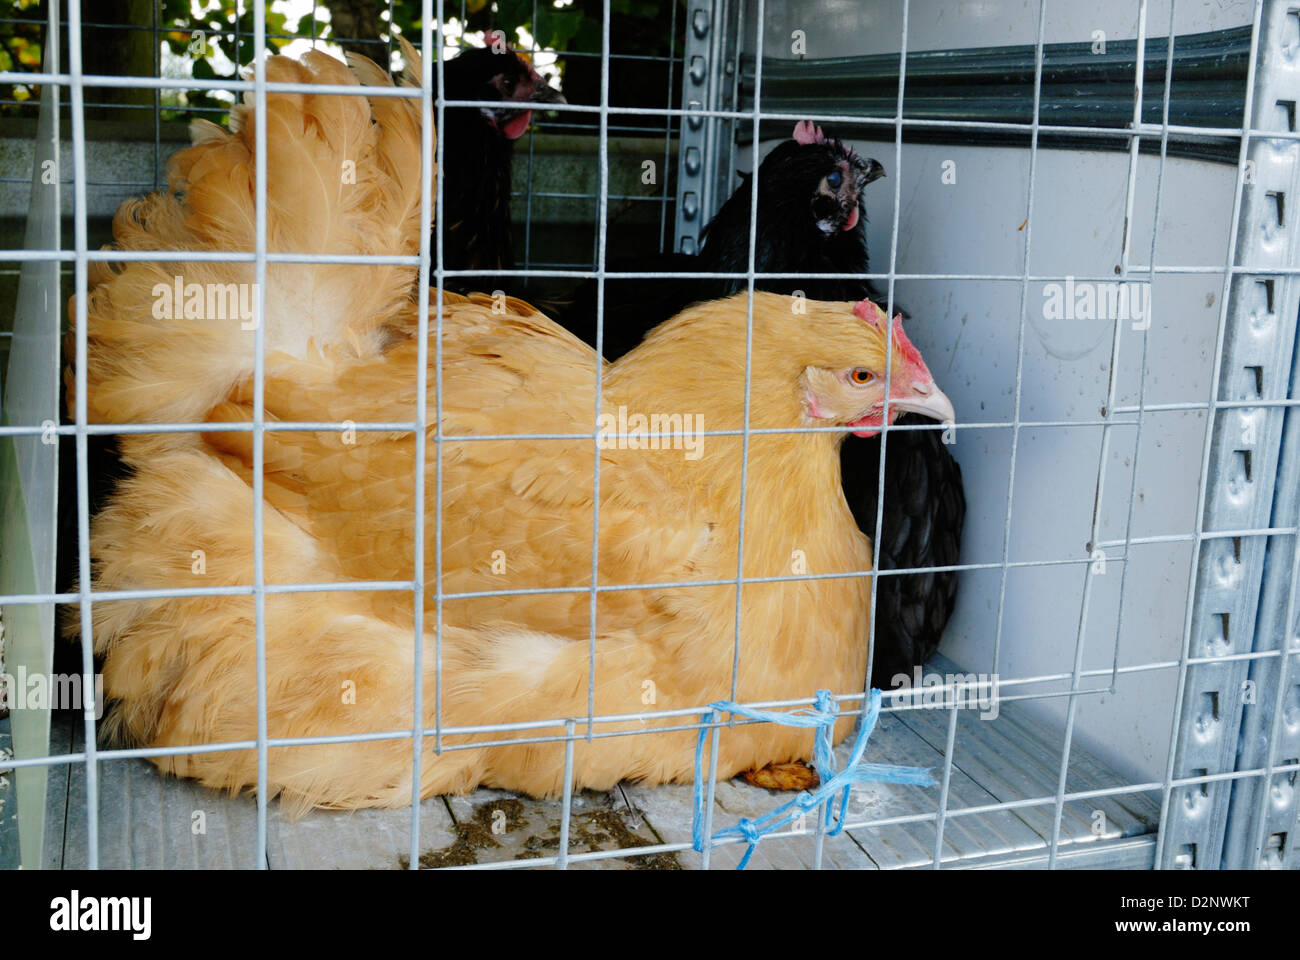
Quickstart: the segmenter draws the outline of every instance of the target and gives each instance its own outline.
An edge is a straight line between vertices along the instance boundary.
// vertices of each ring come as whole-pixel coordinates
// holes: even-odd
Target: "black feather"
[[[445,286],[454,290],[496,289],[494,272],[515,267],[511,210],[513,141],[504,133],[507,121],[534,107],[536,102],[563,99],[550,90],[519,55],[507,46],[466,49],[443,66],[445,99],[489,101],[488,106],[446,107],[441,135],[443,142],[443,199],[442,230],[434,230],[435,252],[439,233],[444,235],[443,261],[445,269],[483,271],[483,277],[449,278]]]
[[[864,214],[851,230],[834,229],[829,235],[818,228],[814,213],[815,191],[821,180],[844,160],[861,173],[864,183],[873,178],[874,161],[864,161],[835,141],[806,145],[787,140],[772,151],[760,165],[755,244],[755,267],[758,272],[831,273],[866,273],[867,249]],[[704,231],[703,245],[696,270],[745,273],[748,265],[753,178],[748,175]],[[871,289],[870,284],[859,277],[838,280],[798,278],[763,280],[758,288],[771,292],[790,293],[801,289],[808,298],[826,300],[862,299]],[[742,276],[718,282],[717,295],[725,296],[747,288],[746,278]],[[862,197],[856,197],[862,213]]]

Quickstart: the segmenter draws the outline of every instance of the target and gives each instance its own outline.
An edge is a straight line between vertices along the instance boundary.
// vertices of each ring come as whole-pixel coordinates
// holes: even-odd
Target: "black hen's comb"
[[[841,140],[826,137],[821,127],[806,119],[796,124],[792,136],[793,141],[802,145],[824,145],[838,152],[854,166],[866,168],[869,172],[868,182],[884,175],[883,169],[877,161],[863,158],[847,143]]]

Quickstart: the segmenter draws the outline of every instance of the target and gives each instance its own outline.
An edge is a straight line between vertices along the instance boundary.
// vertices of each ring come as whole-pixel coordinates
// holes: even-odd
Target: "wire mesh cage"
[[[123,4],[120,22],[70,3],[15,4],[6,18],[0,216],[5,228],[4,485],[2,603],[7,704],[0,858],[7,866],[732,867],[1295,867],[1300,767],[1300,438],[1297,434],[1297,235],[1285,201],[1299,188],[1300,15],[1286,3],[1258,0],[1223,19],[1207,3],[1149,0],[1084,11],[1044,1],[985,18],[929,0],[862,5],[766,0],[687,0],[667,5],[390,2],[379,24],[358,24],[346,2]],[[864,181],[871,268],[841,278],[876,284],[886,319],[898,312],[957,413],[955,423],[881,422],[877,483],[907,436],[943,435],[967,503],[959,558],[910,569],[881,562],[892,503],[878,495],[862,527],[871,561],[858,570],[749,572],[743,544],[781,526],[746,483],[751,443],[828,428],[758,428],[751,366],[760,292],[837,277],[760,268],[763,162],[804,121],[825,128],[885,172]],[[248,489],[249,556],[220,584],[141,577],[106,584],[90,522],[110,500],[113,437],[210,436],[212,417],[104,421],[92,413],[91,270],[147,261],[180,271],[237,262],[252,281],[245,422],[221,422],[248,456],[219,462]],[[748,205],[748,247],[736,280],[745,330],[742,422],[694,434],[737,453],[739,546],[725,578],[619,582],[602,569],[602,387],[627,288],[648,301],[661,283],[702,277],[686,258],[719,241],[710,220],[739,187]],[[196,118],[222,122],[242,97],[255,143],[267,143],[268,101],[287,94],[409,103],[420,122],[419,164],[400,171],[418,197],[419,249],[384,255],[299,250],[268,234],[268,156],[255,149],[249,182],[256,214],[247,248],[109,250],[119,203],[169,186],[169,163]],[[525,298],[553,314],[583,294],[593,297],[591,432],[478,430],[471,444],[440,421],[450,290]],[[270,402],[286,266],[326,266],[341,275],[373,265],[410,271],[411,391],[402,417],[292,417]],[[579,479],[556,453],[558,483],[591,489],[585,512],[589,576],[467,589],[444,571],[444,516],[463,487],[444,488],[445,464],[514,439],[582,446],[590,469]],[[101,737],[142,659],[116,667],[95,652],[96,608],[204,599],[241,603],[245,719],[238,735],[119,744]],[[377,575],[278,579],[277,523],[294,511],[274,485],[285,438],[348,434],[409,442],[407,531]],[[408,696],[401,723],[344,732],[277,730],[278,661],[303,655],[276,604],[293,601],[304,622],[339,595],[402,609],[389,620]],[[513,142],[511,256],[489,266],[456,262],[455,111],[493,105],[448,95],[448,69],[461,51],[506,39],[547,88]],[[601,710],[597,695],[601,619],[622,595],[729,588],[726,658],[709,680],[718,697],[680,703],[637,677],[633,709]],[[741,664],[755,655],[743,600],[749,590],[848,578],[868,586],[871,645],[857,684],[745,698]],[[462,678],[454,634],[558,595],[573,601],[562,639],[582,654],[571,701],[515,721],[491,701],[449,723],[445,710]],[[862,761],[932,768],[934,785],[849,779],[835,819],[798,802],[772,831],[763,818],[790,800],[767,781],[715,776],[726,742],[782,735],[769,712],[801,708],[860,725],[817,765],[823,782]],[[348,749],[360,769],[377,750],[404,750],[406,779],[354,813],[275,804],[278,758],[307,747]],[[880,683],[879,599],[892,580],[955,575],[959,587],[938,655]],[[398,73],[414,64],[402,41],[425,53],[411,86],[289,84],[250,67],[271,53],[361,54]],[[675,784],[582,782],[601,742],[628,753],[675,734],[691,754]],[[490,777],[429,791],[429,771],[480,751],[539,767],[554,790],[506,790]],[[198,756],[246,757],[232,793],[154,770],[201,771]],[[812,642],[783,621],[769,628],[786,648]],[[358,483],[362,500],[384,497],[383,483]],[[79,643],[55,644],[56,620]],[[885,687],[877,720],[868,689]],[[884,390],[901,372],[885,360]]]

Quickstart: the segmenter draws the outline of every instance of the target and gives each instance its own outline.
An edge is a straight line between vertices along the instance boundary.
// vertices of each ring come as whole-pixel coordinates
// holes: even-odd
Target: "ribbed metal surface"
[[[162,777],[153,766],[139,760],[99,763],[99,869],[249,869],[256,866],[256,810],[253,802],[200,787],[192,782]],[[85,813],[87,789],[84,764],[71,764],[69,770],[66,811],[49,810],[50,819],[66,823],[62,847],[62,869],[86,869],[89,865]],[[73,727],[73,749],[81,748],[79,723]]]
[[[1023,124],[1032,122],[1035,49],[1030,45],[908,52],[903,117],[913,119]],[[1122,128],[1132,119],[1136,40],[1113,40],[1099,53],[1089,42],[1044,44],[1040,124]],[[900,64],[897,54],[800,60],[766,59],[762,108],[769,112],[798,112],[814,106],[818,112],[884,117],[894,114]],[[1176,126],[1228,127],[1240,125],[1251,35],[1249,26],[1176,37],[1170,100],[1170,123]],[[1145,47],[1143,123],[1161,123],[1168,38],[1148,38]],[[1028,134],[933,127],[908,129],[904,139],[913,142],[1003,144],[1028,142]],[[1173,135],[1168,154],[1235,162],[1238,146],[1235,140]],[[1039,137],[1040,146],[1071,146],[1128,150],[1127,138],[1073,138],[1044,130]],[[753,56],[741,60],[740,110],[753,101]],[[788,122],[763,122],[762,139],[787,137]],[[836,127],[859,135],[880,126],[855,128],[850,122]],[[753,127],[742,121],[739,132],[746,143]],[[1143,145],[1152,152],[1159,150],[1158,138]]]
[[[942,858],[943,866],[1045,865],[1052,828],[1052,803],[961,815],[960,810],[1012,801],[1053,797],[1061,745],[1048,742],[1020,705],[1008,703],[995,720],[981,720],[977,711],[959,710]],[[825,840],[825,866],[902,869],[931,867],[935,832],[934,815],[938,805],[938,789],[868,782],[853,788],[846,834]],[[1060,867],[1150,867],[1159,810],[1155,793],[1134,793],[1067,803],[1062,831]],[[943,767],[948,711],[940,709],[882,715],[865,756],[868,761],[931,766],[938,772]],[[690,842],[690,787],[626,787],[628,797],[666,843]],[[714,829],[767,812],[788,797],[733,781],[718,785]],[[1072,750],[1068,791],[1075,792],[1121,786],[1128,782],[1076,744]],[[807,836],[762,841],[751,866],[796,867],[811,865],[814,838]],[[714,849],[710,867],[734,866],[745,847],[731,846]],[[931,820],[854,827],[866,822],[925,816]],[[697,867],[699,855],[681,854],[684,867]],[[836,750],[841,763],[850,749],[847,741]],[[954,668],[940,656],[935,670]]]
[[[1045,866],[1052,818],[1051,804],[961,815],[961,809],[1054,795],[1059,746],[1046,739],[1017,704],[1004,704],[997,720],[981,720],[976,711],[960,710],[943,850],[943,867]],[[235,797],[159,774],[147,761],[132,759],[100,763],[100,867],[127,869],[227,869],[255,867],[256,805],[250,797]],[[432,798],[421,803],[421,859],[426,866],[460,866],[556,856],[562,818],[561,801],[537,801],[500,791],[480,790],[466,797]],[[626,784],[608,794],[582,792],[573,797],[570,851],[574,856],[598,850],[627,850],[622,856],[572,862],[570,869],[698,869],[701,855],[688,850],[638,857],[637,846],[691,843],[691,786],[648,787]],[[393,869],[405,864],[410,812],[405,810],[312,811],[295,818],[272,803],[268,819],[267,857],[271,869]],[[853,788],[848,831],[824,841],[823,867],[845,869],[902,869],[930,867],[938,789],[867,783]],[[1067,804],[1062,837],[1061,867],[1150,867],[1158,807],[1149,794],[1127,794]],[[948,711],[940,709],[882,715],[866,755],[869,761],[943,767]],[[84,766],[73,764],[51,768],[46,867],[86,867]],[[735,780],[717,784],[714,812],[715,829],[767,812],[790,797]],[[751,862],[751,869],[805,869],[813,866],[815,838],[811,834],[764,839]],[[1118,786],[1125,780],[1075,744],[1071,753],[1070,792]],[[55,753],[80,748],[80,726],[66,714],[54,725]],[[733,869],[746,848],[733,844],[712,850],[710,869]],[[0,854],[16,844],[16,823],[0,815]],[[851,825],[903,817],[930,817],[923,821],[856,827]],[[1104,829],[1094,831],[1097,809],[1105,812]],[[847,741],[836,750],[842,764],[851,746]]]
[[[1217,379],[1216,401],[1285,399],[1288,390],[1300,286],[1293,277],[1268,274],[1269,268],[1290,268],[1300,262],[1296,216],[1286,214],[1286,198],[1300,196],[1300,143],[1254,139],[1245,144],[1241,156],[1239,219],[1233,262],[1259,272],[1231,276],[1222,322],[1222,352]],[[1212,440],[1205,475],[1203,532],[1265,528],[1271,517],[1284,409],[1240,407],[1214,411]],[[1200,545],[1186,654],[1192,657],[1217,657],[1251,652],[1256,646],[1256,624],[1268,538],[1260,536],[1203,540]],[[1243,709],[1251,695],[1245,683],[1252,664],[1240,660],[1187,665],[1171,772],[1175,779],[1236,770]],[[1221,865],[1233,783],[1221,781],[1169,788],[1159,866],[1200,870]],[[1280,105],[1296,96],[1294,53],[1295,14],[1279,4],[1265,4],[1260,24],[1259,57],[1248,120],[1255,129],[1294,130],[1294,111],[1278,111]],[[1236,848],[1227,852],[1230,859],[1242,853]]]
[[[1251,664],[1252,702],[1244,706],[1237,770],[1253,770],[1300,764],[1300,624],[1296,621],[1298,560],[1295,535],[1269,538],[1255,639],[1255,652],[1290,650],[1286,667],[1276,658],[1257,660]],[[1300,869],[1300,774],[1294,769],[1234,781],[1222,866],[1235,869],[1268,868]],[[1275,496],[1274,524],[1296,526],[1300,521],[1300,417],[1293,413],[1288,416]],[[1300,364],[1293,371],[1292,397],[1300,396]]]
[[[1223,867],[1300,869],[1300,775],[1297,771],[1271,772],[1274,766],[1300,764],[1300,626],[1297,622],[1300,563],[1295,535],[1279,535],[1260,545],[1264,549],[1262,583],[1252,650],[1258,653],[1276,652],[1287,656],[1251,662],[1249,696],[1245,698],[1237,770],[1269,769],[1266,777],[1247,777],[1232,783]],[[1288,199],[1300,196],[1300,144],[1293,140],[1262,140],[1251,153],[1260,174],[1256,190],[1265,196],[1265,214],[1250,234],[1242,233],[1258,251],[1249,263],[1294,265],[1300,261],[1294,219],[1280,224]],[[1300,282],[1293,275],[1261,278],[1274,285],[1275,314],[1252,318],[1260,354],[1268,349],[1270,333],[1278,355],[1256,375],[1240,378],[1230,397],[1300,398],[1300,343],[1296,343],[1296,319],[1300,304]],[[1282,132],[1295,132],[1295,100],[1300,94],[1300,17],[1289,11],[1268,21],[1277,43],[1264,53],[1260,109]],[[1300,526],[1300,418],[1293,409],[1238,410],[1242,426],[1268,428],[1261,444],[1281,436],[1271,508],[1273,527]],[[1259,470],[1272,470],[1269,456],[1260,456]]]
[[[411,812],[407,810],[367,809],[352,811],[314,810],[296,817],[273,805],[268,820],[268,864],[271,869],[346,869],[353,870],[394,869],[408,862]],[[421,852],[444,848],[455,843],[452,820],[442,797],[423,800],[419,807]]]

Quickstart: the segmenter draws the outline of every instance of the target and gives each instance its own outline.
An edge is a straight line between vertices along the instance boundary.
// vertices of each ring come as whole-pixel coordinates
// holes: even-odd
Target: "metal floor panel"
[[[1007,705],[996,721],[982,721],[971,711],[959,711],[953,764],[985,788],[996,802],[1009,802],[1055,795],[1061,751],[1041,738],[1035,727],[1024,721],[1023,714]],[[1061,825],[1061,844],[1066,844],[1139,835],[1150,831],[1158,820],[1159,805],[1154,793],[1106,797],[1064,803]],[[1076,744],[1071,747],[1071,764],[1067,775],[1066,792],[1076,792],[1123,785],[1121,781]],[[947,736],[947,713],[935,711],[915,711],[900,715],[904,723],[939,752]],[[1054,803],[1015,809],[1014,813],[1042,839],[1050,838],[1054,819]]]
[[[1014,811],[999,811],[978,816],[949,818],[945,823],[942,858],[945,862],[1007,854],[1041,847],[1043,840]],[[849,830],[883,869],[899,869],[931,864],[935,839],[935,824],[930,821]],[[935,813],[939,802],[940,789],[870,783],[855,787],[850,822]],[[897,714],[883,715],[867,752],[867,760],[933,767],[937,779],[941,777],[943,764],[942,739],[938,748],[928,743]],[[950,782],[949,811],[992,804],[998,800],[980,781],[955,764]],[[946,729],[947,713],[936,718]]]
[[[1015,703],[1003,705],[997,720],[983,721],[975,710],[959,711],[942,858],[944,868],[1040,868],[1046,866],[1053,805],[951,817],[959,809],[1055,794],[1060,732],[1043,730]],[[100,866],[107,868],[249,868],[253,863],[257,813],[251,796],[234,797],[185,781],[162,777],[145,761],[102,762],[100,789]],[[534,800],[495,790],[479,790],[465,797],[431,798],[422,804],[421,863],[427,866],[463,865],[553,856],[558,846],[560,802]],[[294,819],[273,802],[268,817],[268,865],[273,869],[390,869],[406,865],[410,810],[313,811]],[[690,843],[692,787],[624,785],[606,794],[584,791],[574,794],[570,854],[664,843]],[[1058,864],[1064,868],[1150,868],[1159,806],[1145,794],[1065,804]],[[936,828],[932,821],[850,829],[824,843],[823,866],[844,869],[916,869],[930,866]],[[948,719],[946,710],[921,710],[882,715],[867,752],[870,761],[928,766],[941,774]],[[45,864],[51,867],[85,867],[85,770],[81,764],[51,767]],[[853,788],[849,823],[935,812],[939,788],[870,783]],[[791,797],[734,780],[717,786],[714,830],[766,813]],[[753,869],[811,868],[815,843],[810,836],[776,836],[761,842],[750,865]],[[699,869],[700,855],[689,850],[673,854],[617,857],[570,864],[575,869]],[[1072,791],[1119,785],[1119,776],[1077,745],[1073,748],[1067,786]],[[0,856],[5,866],[16,866],[16,827],[4,785],[0,785]],[[53,726],[54,752],[80,748],[79,718],[60,714]],[[745,851],[743,843],[714,849],[711,868],[733,868]],[[1103,830],[1094,833],[1094,810],[1104,812]],[[852,745],[846,741],[836,751],[842,763]],[[7,730],[0,720],[0,746]]]
[[[692,842],[693,790],[692,785],[667,785],[655,787],[625,784],[624,789],[629,800],[666,844]],[[740,817],[755,818],[789,801],[793,795],[751,786],[740,779],[720,783],[716,786],[713,825],[714,832],[735,824]],[[810,836],[790,837],[777,836],[760,842],[750,865],[751,869],[807,869],[813,866],[814,842]],[[837,869],[875,869],[876,865],[852,838],[845,834],[824,840],[823,867]],[[710,869],[734,869],[747,848],[743,843],[716,847],[711,854]],[[701,865],[701,854],[688,850],[676,855],[684,868],[698,870]]]
[[[267,840],[268,863],[271,869],[394,869],[404,864],[409,854],[410,809],[366,809],[351,811],[313,810],[295,819],[273,802],[268,809]],[[422,802],[420,830],[422,849],[429,850],[450,845],[455,841],[450,814],[442,797],[432,797]],[[246,800],[248,807],[253,808],[252,800]]]
[[[1156,838],[1154,832],[1142,836],[1117,840],[1100,840],[1094,843],[1062,846],[1058,854],[1058,867],[1064,869],[1101,869],[1150,870],[1154,868]],[[984,861],[964,861],[953,864],[949,868],[964,869],[1048,869],[1049,858],[1046,849],[1038,852]]]
[[[252,800],[201,787],[191,781],[162,776],[151,764],[141,760],[100,762],[99,767],[100,840],[99,865],[100,869],[246,869],[255,867],[256,813]],[[62,846],[62,866],[66,869],[84,869],[87,863],[85,806],[86,782],[84,764],[70,764],[67,793],[66,826]],[[70,723],[73,750],[80,750],[83,742],[79,718]],[[48,820],[59,819],[51,809]]]
[[[479,789],[467,795],[446,798],[456,824],[459,846],[434,854],[446,858],[472,856],[475,863],[488,863],[556,856],[561,828],[561,805],[559,801],[539,801],[501,790]],[[630,805],[623,786],[608,792],[576,791],[572,797],[569,854],[650,846],[663,842],[644,817]],[[570,869],[657,870],[683,869],[680,854],[631,855],[571,862]]]

